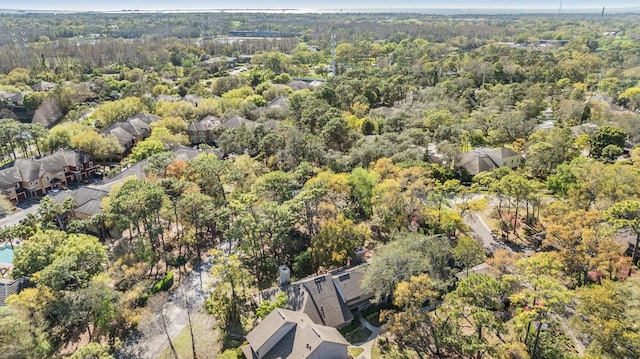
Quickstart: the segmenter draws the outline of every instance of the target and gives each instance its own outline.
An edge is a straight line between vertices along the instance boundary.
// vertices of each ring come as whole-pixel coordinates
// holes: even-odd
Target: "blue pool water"
[[[7,247],[3,248],[0,248],[0,263],[12,264],[13,259],[14,255],[13,250],[11,247]]]

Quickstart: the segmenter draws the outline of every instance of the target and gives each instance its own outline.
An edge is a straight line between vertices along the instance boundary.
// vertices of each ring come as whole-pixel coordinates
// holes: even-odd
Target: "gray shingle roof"
[[[121,146],[126,147],[127,143],[128,144],[135,139],[134,138],[132,134],[124,129],[120,127],[116,127],[111,129],[101,131],[102,134],[107,135],[113,135],[117,140]]]
[[[90,161],[89,156],[74,151],[68,150],[58,150],[52,154],[41,158],[36,161],[42,164],[45,169],[49,171],[58,171],[63,170],[66,166],[81,167],[83,163]]]
[[[12,167],[7,168],[0,170],[0,189],[4,190],[16,187],[16,183],[23,181],[22,180],[20,174],[17,168],[12,166]]]
[[[225,121],[221,124],[221,126],[229,129],[236,129],[240,128],[243,124],[247,127],[254,127],[256,123],[252,121],[242,117],[236,116],[234,116],[229,119]]]
[[[282,287],[276,287],[260,292],[259,296],[261,300],[273,301],[282,292],[287,295],[289,309],[306,313],[316,324],[322,324],[332,327],[340,327],[351,321],[353,317],[349,305],[371,299],[374,296],[360,285],[367,267],[367,264],[302,280]]]
[[[148,124],[161,120],[161,117],[156,115],[143,112],[140,112],[128,119],[132,119],[136,118],[141,120]]]
[[[30,182],[34,180],[39,179],[40,177],[41,164],[35,161],[36,160],[18,158],[15,162],[14,165],[17,169],[23,182]]]
[[[456,167],[461,167],[465,169],[468,173],[472,175],[476,175],[481,172],[491,171],[499,167],[487,156],[489,155],[478,155],[467,153],[463,153],[456,156]]]
[[[212,130],[217,127],[221,125],[222,121],[218,118],[211,115],[209,115],[198,121],[192,123],[188,125],[187,130],[191,132],[203,132]]]
[[[323,353],[317,351],[322,349],[323,344],[330,343],[344,346],[344,354],[346,358],[346,348],[349,344],[339,332],[334,328],[324,326],[313,323],[306,314],[283,309],[275,309],[247,335],[248,346],[242,348],[246,358],[274,359],[279,358],[303,359],[311,357],[334,358],[336,353]],[[272,338],[280,339],[273,343]]]

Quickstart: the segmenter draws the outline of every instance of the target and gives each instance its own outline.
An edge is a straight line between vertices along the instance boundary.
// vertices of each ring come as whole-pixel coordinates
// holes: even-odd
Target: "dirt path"
[[[151,318],[145,318],[139,327],[137,332],[126,341],[122,349],[115,353],[116,359],[157,359],[169,345],[163,327],[162,318],[164,314],[166,327],[171,339],[175,338],[188,324],[187,313],[187,299],[193,315],[203,306],[206,299],[214,282],[209,274],[211,266],[208,262],[201,266],[200,271],[194,271],[166,297],[159,296],[151,299],[148,306],[156,309],[150,314]],[[202,275],[202,283],[204,290],[201,290],[200,281],[200,275]],[[161,303],[166,300],[163,304],[154,306],[154,301]]]

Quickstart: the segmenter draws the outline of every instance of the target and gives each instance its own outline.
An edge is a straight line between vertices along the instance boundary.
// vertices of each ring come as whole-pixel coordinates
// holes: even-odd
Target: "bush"
[[[161,291],[167,291],[172,287],[173,283],[173,273],[169,270],[162,279],[157,282],[140,298],[139,303],[141,305],[145,305],[149,297]]]

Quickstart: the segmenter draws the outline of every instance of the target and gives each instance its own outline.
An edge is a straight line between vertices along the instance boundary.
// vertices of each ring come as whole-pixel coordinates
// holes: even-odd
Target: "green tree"
[[[461,266],[465,270],[467,276],[469,273],[469,268],[470,268],[483,262],[486,257],[485,251],[477,241],[470,237],[464,236],[459,239],[455,247],[452,248],[452,255],[455,260],[457,265]]]
[[[356,249],[363,246],[370,236],[369,228],[363,224],[357,225],[351,220],[346,218],[341,212],[335,220],[328,220],[321,224],[319,233],[312,239],[311,251],[315,262],[318,266],[329,267],[340,267],[346,265],[355,255]]]
[[[128,97],[126,98],[114,101],[108,101],[104,102],[93,112],[92,117],[96,126],[97,127],[102,129],[107,127],[113,123],[118,121],[122,121],[147,109],[141,99],[137,97]]]
[[[213,251],[212,256],[214,264],[211,270],[211,275],[220,280],[206,302],[206,308],[216,319],[217,324],[225,336],[232,335],[244,335],[242,319],[248,314],[249,304],[249,300],[248,290],[252,282],[250,274],[243,266],[238,256],[234,255],[225,256],[220,251]]]
[[[599,129],[591,139],[590,144],[591,147],[590,156],[596,158],[601,158],[603,155],[603,151],[607,146],[612,145],[616,146],[621,149],[625,147],[625,142],[627,137],[627,133],[622,129],[610,126],[604,126]]]
[[[88,344],[76,350],[68,359],[112,359],[114,358],[110,353],[111,348],[107,345],[102,345],[99,343],[88,343]]]
[[[50,353],[51,347],[42,328],[34,325],[28,316],[23,315],[17,310],[9,306],[2,306],[0,309],[0,346],[3,350],[0,354],[0,358],[5,359],[22,359],[47,357]]]
[[[636,237],[636,239],[632,255],[632,261],[636,261],[638,254],[638,247],[640,244],[640,201],[636,200],[626,200],[613,204],[605,213],[605,218],[617,228],[624,228],[632,230]]]
[[[377,298],[382,299],[392,294],[398,283],[409,280],[412,276],[428,272],[433,280],[442,281],[450,279],[448,262],[451,258],[451,247],[447,239],[439,236],[429,237],[413,233],[403,233],[386,245],[379,249],[365,274],[362,284],[364,288],[372,288]]]
[[[163,143],[158,140],[148,138],[138,143],[133,149],[129,158],[136,162],[147,158],[152,155],[165,151]]]
[[[578,305],[576,309],[576,316],[571,320],[590,341],[588,349],[589,354],[598,358],[632,358],[640,356],[640,329],[637,324],[640,319],[640,295],[638,277],[633,277],[624,282],[605,281],[601,284],[583,288],[577,291],[577,297]]]
[[[358,167],[352,170],[352,171],[347,177],[347,184],[350,186],[354,204],[366,217],[370,217],[372,214],[372,206],[371,201],[373,194],[373,188],[378,182],[380,177],[378,173],[361,168]]]

